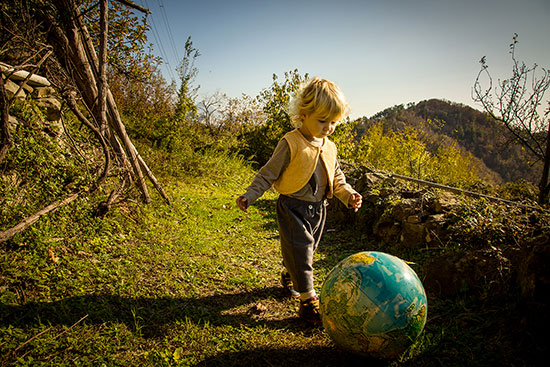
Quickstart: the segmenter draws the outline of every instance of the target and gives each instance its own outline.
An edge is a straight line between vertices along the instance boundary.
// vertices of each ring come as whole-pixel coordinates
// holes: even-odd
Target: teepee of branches
[[[106,82],[106,59],[108,31],[108,0],[100,0],[101,30],[99,55],[95,49],[90,34],[84,22],[82,13],[74,0],[46,0],[40,2],[43,6],[38,14],[41,19],[36,19],[47,39],[43,49],[48,51],[39,64],[52,55],[55,59],[55,64],[65,81],[56,85],[66,103],[78,119],[92,131],[102,146],[105,159],[103,170],[92,186],[84,191],[89,192],[97,189],[104,181],[114,163],[123,166],[128,173],[123,185],[128,181],[139,189],[143,202],[148,203],[152,201],[146,183],[147,178],[166,202],[170,202],[162,187],[128,136],[112,94]],[[14,227],[0,233],[0,243],[23,231],[34,223],[42,216],[75,200],[82,192],[76,192],[47,206],[26,218]],[[10,103],[2,103],[2,131],[7,130],[7,111]],[[3,156],[9,145],[9,133],[2,135],[2,147]],[[104,204],[103,210],[108,210],[118,191],[114,190]],[[126,0],[114,0],[141,11],[148,11]],[[36,65],[31,74],[41,65]]]
[[[107,16],[107,0],[101,0],[101,25],[102,25],[100,59],[96,52],[89,34],[74,0],[52,0],[56,13],[44,12],[46,22],[49,27],[49,40],[53,48],[58,60],[62,61],[62,67],[66,70],[68,75],[72,75],[76,86],[83,102],[92,113],[95,126],[117,154],[124,165],[130,165],[132,170],[135,183],[140,190],[145,202],[151,201],[145,182],[145,176],[149,179],[164,199],[168,200],[167,196],[151,171],[129,138],[127,134],[111,92],[106,84],[105,72],[106,68]],[[78,106],[74,102],[74,96],[69,94],[66,97],[72,110],[77,113]]]

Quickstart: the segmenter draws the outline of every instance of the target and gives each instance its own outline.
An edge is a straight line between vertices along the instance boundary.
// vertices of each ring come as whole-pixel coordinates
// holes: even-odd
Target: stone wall
[[[337,224],[353,225],[356,229],[373,238],[386,243],[397,244],[409,248],[428,245],[437,245],[441,238],[446,223],[451,216],[452,211],[460,205],[460,200],[455,195],[444,192],[435,193],[429,190],[415,189],[408,188],[389,175],[377,172],[371,171],[364,167],[354,168],[343,164],[348,182],[363,195],[363,207],[357,214],[345,209],[342,203],[335,199],[331,200],[331,218]]]
[[[389,252],[397,256],[414,256],[415,266],[428,293],[438,297],[473,296],[501,306],[501,302],[514,302],[508,307],[521,313],[521,322],[525,330],[537,334],[545,333],[550,319],[550,219],[550,212],[475,200],[467,196],[457,196],[447,192],[423,188],[411,189],[389,175],[371,171],[364,167],[355,167],[342,164],[349,182],[364,196],[363,208],[355,213],[335,199],[330,200],[329,227],[351,228],[366,239],[365,250]]]
[[[30,98],[34,100],[36,104],[42,111],[47,120],[54,122],[59,121],[61,114],[61,103],[56,94],[55,90],[47,79],[41,76],[32,74],[23,86],[23,81],[28,77],[29,73],[23,70],[19,70],[14,72],[14,68],[10,65],[0,62],[0,69],[4,83],[8,99],[15,97],[15,102],[20,102]]]

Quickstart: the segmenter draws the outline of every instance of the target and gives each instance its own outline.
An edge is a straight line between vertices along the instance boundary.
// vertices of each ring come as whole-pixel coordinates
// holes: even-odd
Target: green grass
[[[85,198],[41,220],[33,227],[0,247],[0,345],[1,365],[35,366],[40,365],[71,366],[75,365],[106,366],[243,366],[335,366],[360,364],[402,366],[480,366],[501,365],[513,352],[509,337],[492,316],[502,309],[483,308],[477,300],[448,300],[429,295],[428,324],[420,339],[400,360],[386,363],[366,360],[337,348],[322,328],[312,328],[296,317],[297,301],[282,296],[278,276],[281,266],[275,215],[275,193],[268,193],[245,214],[235,207],[234,200],[245,188],[254,173],[236,159],[224,164],[224,159],[211,155],[205,158],[213,174],[200,177],[174,179],[167,176],[162,180],[173,204],[168,206],[158,196],[150,206],[128,203],[116,205],[104,219],[93,218],[93,204]],[[342,229],[330,225],[315,257],[315,278],[317,290],[332,267],[347,255],[364,250],[387,250],[352,229]],[[407,253],[408,260],[421,261],[426,254]],[[520,365],[518,356],[509,365]]]
[[[266,356],[273,352],[284,358],[283,350],[301,350],[308,346],[325,347],[331,343],[321,330],[310,328],[295,317],[296,302],[283,297],[278,286],[280,263],[278,239],[273,210],[274,194],[269,194],[246,214],[236,209],[234,199],[245,188],[244,181],[234,182],[228,180],[215,182],[205,179],[198,182],[172,182],[165,187],[174,204],[168,206],[159,200],[148,206],[124,204],[116,207],[102,220],[91,217],[92,208],[85,200],[45,218],[26,233],[9,242],[0,252],[1,286],[0,353],[5,356],[2,364],[35,365],[42,363],[48,365],[193,365],[199,362],[224,365],[232,360],[237,364],[252,350],[263,350]],[[297,351],[294,359],[304,358]]]

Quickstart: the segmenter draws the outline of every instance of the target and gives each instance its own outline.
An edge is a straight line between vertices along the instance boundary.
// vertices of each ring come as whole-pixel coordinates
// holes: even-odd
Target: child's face
[[[309,137],[322,138],[326,137],[330,135],[335,131],[336,123],[335,121],[330,121],[320,120],[316,114],[312,113],[303,116],[303,121],[302,126],[300,130],[303,134],[309,136]]]

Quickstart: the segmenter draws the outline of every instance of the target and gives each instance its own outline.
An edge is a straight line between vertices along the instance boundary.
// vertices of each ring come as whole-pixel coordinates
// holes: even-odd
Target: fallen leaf
[[[260,303],[258,303],[250,308],[249,311],[253,313],[257,313],[258,314],[267,311],[267,307],[263,305]]]
[[[51,261],[55,264],[58,264],[59,259],[55,254],[53,248],[50,246],[48,249],[48,256]]]

